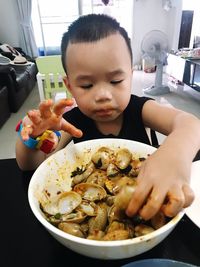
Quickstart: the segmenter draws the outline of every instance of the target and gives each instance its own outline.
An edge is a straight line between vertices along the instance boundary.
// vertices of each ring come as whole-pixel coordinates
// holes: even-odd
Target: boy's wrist
[[[30,136],[28,140],[24,141],[21,136],[21,132],[23,128],[22,121],[21,121],[17,124],[16,128],[16,132],[17,130],[19,136],[21,140],[28,148],[33,149],[37,149],[42,151],[47,154],[52,152],[54,150],[58,143],[60,139],[61,135],[59,131],[45,130],[47,131],[43,132],[40,136],[33,138],[31,137]],[[53,140],[52,135],[53,132],[56,135],[57,139],[57,141],[51,141]]]
[[[36,140],[37,142],[38,140],[38,144],[36,145],[36,149],[38,149],[42,151],[47,154],[52,152],[56,148],[61,136],[60,132],[58,131],[46,130],[43,134],[37,137]],[[52,134],[54,134],[53,136],[52,138]],[[55,138],[56,135],[56,140]]]

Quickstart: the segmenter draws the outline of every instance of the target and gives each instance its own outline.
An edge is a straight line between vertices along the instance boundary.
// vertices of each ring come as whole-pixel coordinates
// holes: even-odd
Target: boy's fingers
[[[147,186],[142,186],[142,184],[138,185],[136,186],[136,190],[134,191],[132,199],[131,199],[127,208],[126,211],[127,216],[131,217],[135,215],[142,206],[147,198],[151,190],[152,189]]]
[[[21,134],[22,139],[25,141],[29,139],[29,137],[31,134],[33,130],[31,125],[26,125],[28,126],[24,126],[22,129]]]
[[[185,196],[185,203],[183,207],[184,208],[185,208],[191,205],[195,197],[194,193],[190,186],[186,184],[186,185],[183,186],[183,192]]]
[[[54,113],[58,116],[61,116],[65,111],[66,107],[71,106],[75,103],[74,102],[72,99],[63,99],[61,100],[57,103],[54,105],[53,109]]]
[[[159,211],[162,204],[165,198],[165,194],[157,191],[155,188],[155,190],[153,189],[147,200],[147,201],[140,211],[140,215],[143,219],[148,220],[151,218]]]
[[[161,209],[166,216],[170,217],[174,217],[177,213],[181,211],[184,205],[185,201],[185,197],[183,191],[179,190],[172,190],[172,191],[168,193],[167,198],[167,203],[162,206]]]
[[[39,108],[40,114],[41,112],[41,117],[45,119],[50,117],[52,113],[52,109],[51,111],[53,105],[53,101],[51,99],[47,99],[49,100],[43,101],[44,102],[40,103]]]
[[[82,131],[77,128],[70,123],[66,121],[65,120],[62,124],[61,129],[62,130],[69,133],[70,134],[75,137],[79,138],[83,135]]]
[[[32,123],[37,125],[38,124],[41,122],[41,115],[39,110],[32,110],[27,113],[27,114],[29,118],[32,122]]]

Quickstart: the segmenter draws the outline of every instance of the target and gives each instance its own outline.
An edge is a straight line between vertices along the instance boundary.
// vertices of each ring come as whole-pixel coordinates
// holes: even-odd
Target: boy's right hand
[[[82,136],[82,131],[78,129],[74,126],[62,118],[63,113],[65,113],[65,108],[73,105],[73,103],[74,103],[72,99],[63,99],[54,104],[52,100],[50,99],[44,101],[40,103],[39,108],[38,110],[33,110],[29,111],[22,121],[23,127],[21,134],[22,139],[25,141],[29,139],[29,137],[33,137],[34,138],[40,135],[46,130],[54,130],[58,131],[62,130],[68,133],[77,138]]]

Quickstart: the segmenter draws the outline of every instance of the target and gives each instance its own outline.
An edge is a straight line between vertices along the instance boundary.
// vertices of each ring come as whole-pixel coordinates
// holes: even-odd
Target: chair
[[[61,63],[61,56],[59,55],[55,55],[51,56],[42,56],[37,58],[36,61],[37,66],[38,70],[37,79],[38,87],[39,91],[40,101],[42,101],[46,99],[52,99],[55,101],[62,98],[71,98],[71,95],[63,81],[63,77],[65,74],[64,70]]]
[[[9,108],[8,95],[8,88],[5,86],[0,86],[0,129],[7,120],[10,116],[11,113]]]
[[[28,62],[28,64],[20,65],[10,65],[12,64],[6,65],[0,65],[0,89],[2,86],[6,86],[8,90],[8,102],[9,108],[11,112],[17,112],[20,108],[34,87],[36,83],[36,76],[38,71],[35,63],[33,62]]]

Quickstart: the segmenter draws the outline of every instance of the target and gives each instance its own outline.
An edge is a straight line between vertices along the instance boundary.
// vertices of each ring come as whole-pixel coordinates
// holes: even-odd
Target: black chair
[[[0,65],[0,85],[2,86],[6,86],[8,89],[8,96],[9,108],[11,112],[17,112],[35,85],[36,83],[36,75],[38,71],[37,70],[36,64],[30,61],[28,65],[19,66],[7,65]]]
[[[0,85],[0,129],[7,120],[10,116],[11,113],[9,108],[8,99],[8,88],[6,86],[2,86],[2,88]]]

